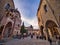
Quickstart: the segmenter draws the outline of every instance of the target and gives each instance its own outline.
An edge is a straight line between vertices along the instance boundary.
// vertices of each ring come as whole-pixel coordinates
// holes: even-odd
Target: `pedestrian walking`
[[[31,38],[33,38],[33,35],[31,35]]]
[[[50,37],[48,37],[48,41],[50,42],[50,45],[52,45],[52,39],[51,41]]]
[[[40,36],[36,36],[36,39],[40,38],[38,37]]]

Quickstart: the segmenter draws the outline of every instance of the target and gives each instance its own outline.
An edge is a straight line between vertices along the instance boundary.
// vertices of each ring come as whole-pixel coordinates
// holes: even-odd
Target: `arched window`
[[[44,5],[44,9],[46,13],[48,9],[47,6],[47,5]]]
[[[8,3],[7,4],[6,3],[4,7],[7,11],[10,7],[10,4]]]

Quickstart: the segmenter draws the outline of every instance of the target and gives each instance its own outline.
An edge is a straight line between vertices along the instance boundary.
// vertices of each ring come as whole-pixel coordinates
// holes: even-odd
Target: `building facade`
[[[56,36],[60,35],[60,0],[41,0],[37,11],[38,23],[40,28],[40,31],[43,26],[43,33],[44,33],[44,35],[46,36],[46,38],[49,37],[53,39],[53,38],[56,38]],[[42,26],[42,27],[41,26]]]
[[[14,28],[13,35],[17,35],[16,34],[20,35],[21,24],[22,20],[21,22],[21,16],[19,11],[17,9],[15,13],[16,17]]]
[[[0,18],[1,16],[0,23],[0,39],[4,38],[8,38],[12,36],[14,34],[14,30],[17,30],[20,28],[21,22],[21,17],[19,11],[16,9],[15,8],[13,0],[1,0],[0,3]],[[4,2],[4,3],[3,4],[3,2]],[[17,26],[17,29],[16,28]]]
[[[10,8],[15,8],[13,0],[0,0],[0,22],[2,18],[5,14],[6,16],[6,14],[5,11],[6,13],[5,6],[8,5],[7,7],[10,6]]]
[[[28,32],[28,34],[31,34],[40,35],[40,30],[38,29],[34,29],[29,26],[30,27],[25,27],[25,28]]]

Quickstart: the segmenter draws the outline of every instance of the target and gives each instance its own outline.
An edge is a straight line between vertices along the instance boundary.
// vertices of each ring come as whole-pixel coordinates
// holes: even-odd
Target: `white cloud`
[[[30,14],[29,11],[30,10],[28,10],[29,9],[30,5],[29,3],[27,4],[26,4],[21,0],[22,1],[18,0],[19,1],[15,0],[14,3],[15,3],[15,7],[18,8],[19,12],[20,10],[22,22],[23,20],[25,24],[25,26],[30,26],[31,24],[34,28],[38,28],[38,24],[37,17],[35,16],[34,17],[32,16],[34,18],[31,19],[30,17],[28,20],[27,15],[29,16],[28,14]],[[36,1],[35,3],[31,5],[31,8],[33,9],[31,9],[34,14],[31,15],[34,15],[37,13],[35,12],[37,7]],[[27,11],[27,13],[26,15],[25,11]],[[28,5],[28,8],[27,10],[26,7],[27,8]],[[35,8],[35,6],[36,6],[36,7]]]
[[[23,22],[24,21],[26,24],[27,22],[26,26],[32,25],[34,28],[38,29],[39,27],[38,26],[38,22],[36,17],[35,17],[32,19],[28,19],[22,16],[21,18]]]

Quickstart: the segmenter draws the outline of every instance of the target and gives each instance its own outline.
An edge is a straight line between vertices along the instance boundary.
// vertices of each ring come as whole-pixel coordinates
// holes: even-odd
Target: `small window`
[[[47,5],[44,5],[44,9],[46,13],[48,9],[47,6]]]
[[[19,28],[19,23],[18,26]]]
[[[40,22],[40,18],[38,18],[39,23]]]
[[[5,3],[5,8],[7,11],[10,7],[10,4],[8,3],[6,5]]]
[[[54,10],[52,10],[53,15],[54,14]]]

